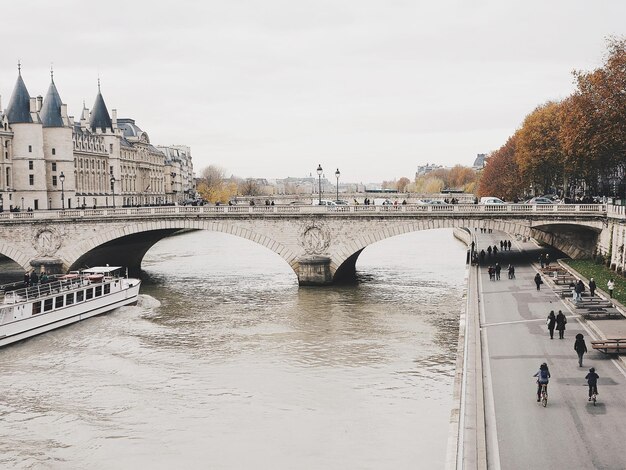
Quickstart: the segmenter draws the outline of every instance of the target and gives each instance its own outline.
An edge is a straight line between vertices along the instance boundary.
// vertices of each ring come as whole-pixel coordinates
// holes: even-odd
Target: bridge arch
[[[15,248],[15,244],[4,243],[0,241],[0,253],[13,261],[22,267],[26,271],[31,270],[31,257],[25,253]]]
[[[290,265],[292,269],[296,270],[297,264],[293,262],[294,256],[286,258],[283,254],[291,252],[280,243],[272,238],[236,224],[230,224],[224,221],[181,219],[168,221],[164,224],[152,222],[140,222],[110,229],[102,233],[97,237],[84,240],[73,248],[70,256],[64,260],[71,269],[77,269],[85,265],[93,265],[106,263],[130,266],[133,271],[138,271],[144,256],[151,247],[162,239],[186,230],[203,230],[228,234],[254,242],[276,253]]]

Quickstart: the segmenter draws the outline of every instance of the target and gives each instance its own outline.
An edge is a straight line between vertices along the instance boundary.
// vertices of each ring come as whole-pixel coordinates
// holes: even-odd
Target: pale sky
[[[79,118],[83,101],[92,109],[99,79],[107,108],[118,110],[118,117],[132,117],[156,145],[182,144],[191,146],[196,173],[211,163],[222,167],[228,176],[277,178],[308,176],[321,164],[331,182],[336,168],[341,170],[341,182],[376,182],[414,176],[418,164],[471,165],[476,155],[498,149],[538,104],[567,97],[574,89],[572,70],[592,70],[602,64],[608,36],[626,34],[626,2],[622,0],[590,1],[576,0],[457,0],[408,1],[398,0],[263,0],[135,1],[98,3],[70,0],[6,1],[1,10],[0,92],[3,110],[7,106],[17,77],[17,60],[22,62],[22,76],[31,96],[46,95],[53,63],[55,83],[70,115]]]

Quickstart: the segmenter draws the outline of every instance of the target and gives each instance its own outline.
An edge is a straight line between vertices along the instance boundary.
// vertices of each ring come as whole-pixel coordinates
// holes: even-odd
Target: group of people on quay
[[[499,263],[497,261],[494,265],[490,265],[488,268],[489,279],[492,281],[500,280],[501,271],[502,269]],[[508,275],[508,279],[515,279],[515,267],[511,264],[509,264],[507,269]]]

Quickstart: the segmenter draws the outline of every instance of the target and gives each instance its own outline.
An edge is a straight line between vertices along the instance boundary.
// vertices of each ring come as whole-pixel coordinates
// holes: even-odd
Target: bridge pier
[[[304,257],[299,260],[299,268],[296,273],[298,277],[299,285],[304,286],[314,286],[331,285],[333,280],[330,269],[331,258],[323,256],[310,256],[308,257]]]
[[[39,272],[44,271],[48,274],[60,274],[64,272],[63,263],[62,259],[54,258],[37,258],[31,260],[30,263],[31,267],[33,267],[34,271]]]

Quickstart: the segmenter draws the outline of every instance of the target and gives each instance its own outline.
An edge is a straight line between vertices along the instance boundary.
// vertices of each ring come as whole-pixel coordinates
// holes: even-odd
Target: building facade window
[[[52,165],[52,171],[57,171],[57,166],[56,162],[52,162],[51,167]]]
[[[29,169],[29,170],[33,170],[34,166],[34,162],[33,161],[29,161],[28,165]]]
[[[54,175],[52,177],[52,184],[53,186],[57,186],[57,177],[58,176]]]
[[[56,155],[56,151],[55,148],[52,148],[52,155]]]
[[[34,185],[34,175],[30,174],[32,175],[29,175],[29,185]]]

